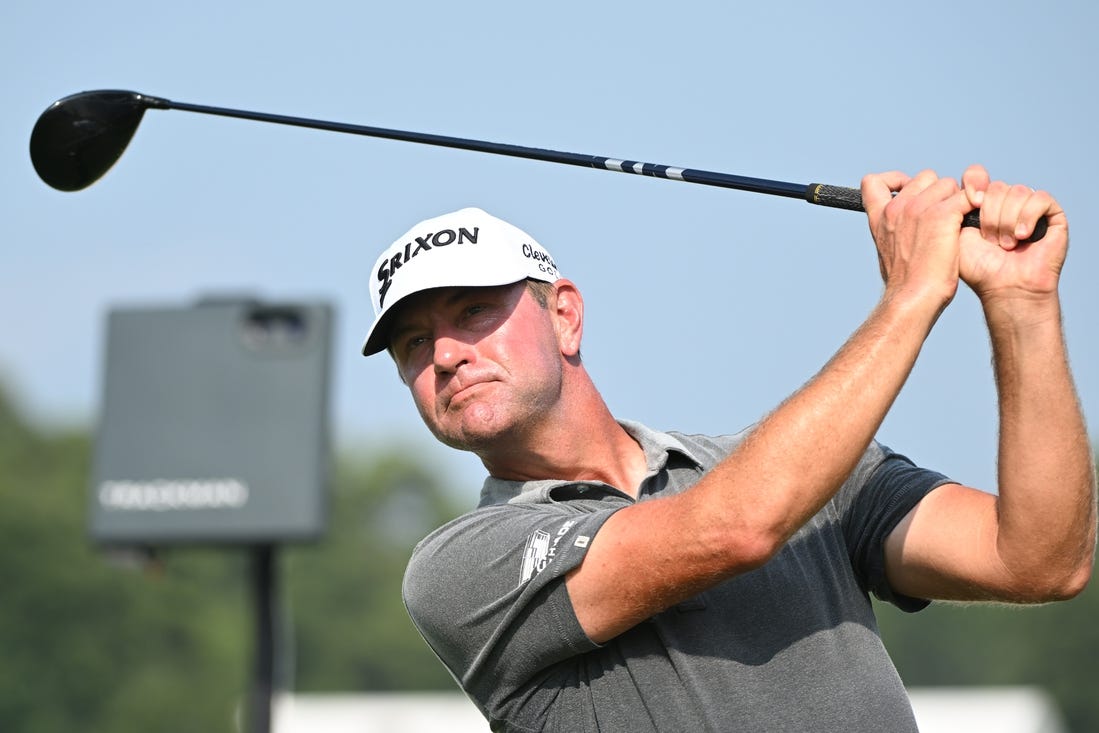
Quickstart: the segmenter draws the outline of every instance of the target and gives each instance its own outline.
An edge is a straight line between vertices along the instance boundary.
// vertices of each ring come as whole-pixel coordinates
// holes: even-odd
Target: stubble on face
[[[520,450],[527,445],[555,407],[561,394],[562,372],[559,362],[541,359],[519,361],[510,358],[499,363],[496,379],[469,388],[458,395],[440,415],[437,435],[442,442],[456,449],[470,451],[482,456],[509,450]]]
[[[557,405],[562,391],[563,373],[560,351],[549,312],[535,301],[523,285],[513,290],[515,298],[506,316],[485,333],[472,334],[466,347],[471,358],[452,371],[437,373],[432,368],[420,373],[412,386],[417,406],[426,425],[440,442],[457,449],[473,452],[482,457],[523,450],[538,432],[538,428]]]

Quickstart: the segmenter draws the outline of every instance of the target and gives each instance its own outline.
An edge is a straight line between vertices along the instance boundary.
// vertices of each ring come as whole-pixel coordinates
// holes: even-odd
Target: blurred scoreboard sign
[[[210,544],[233,543],[259,544],[314,539],[323,533],[327,520],[330,344],[333,318],[331,308],[324,304],[268,304],[239,300],[209,300],[187,308],[115,309],[108,314],[104,387],[99,425],[96,433],[90,496],[90,535],[95,542],[114,545]]]

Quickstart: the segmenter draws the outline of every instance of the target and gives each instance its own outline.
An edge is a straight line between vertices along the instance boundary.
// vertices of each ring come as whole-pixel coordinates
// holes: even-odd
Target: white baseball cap
[[[560,278],[556,264],[547,251],[526,232],[477,208],[467,208],[419,222],[386,249],[374,264],[371,297],[375,318],[363,345],[363,354],[368,356],[386,349],[388,332],[387,321],[395,306],[410,295],[432,288],[447,287],[478,287],[506,285],[530,278],[551,283]]]

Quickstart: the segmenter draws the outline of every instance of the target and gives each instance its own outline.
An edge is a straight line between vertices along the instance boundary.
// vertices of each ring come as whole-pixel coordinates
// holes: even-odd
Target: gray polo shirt
[[[948,481],[874,442],[836,496],[764,566],[731,579],[655,616],[602,645],[592,642],[578,624],[563,577],[581,562],[592,539],[609,516],[635,499],[599,482],[486,480],[478,508],[434,531],[416,547],[405,575],[403,595],[411,617],[425,639],[497,731],[844,731],[914,731],[916,727],[905,689],[879,638],[869,592],[910,612],[927,603],[892,593],[885,578],[883,544],[888,533],[926,493]],[[643,447],[649,472],[639,488],[639,502],[686,491],[733,449],[745,435],[714,437],[657,432],[635,423],[621,423]],[[650,571],[642,567],[623,567],[622,573]]]

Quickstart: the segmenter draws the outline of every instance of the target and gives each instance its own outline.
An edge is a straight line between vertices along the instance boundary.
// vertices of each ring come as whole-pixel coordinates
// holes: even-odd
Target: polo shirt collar
[[[536,480],[527,482],[504,480],[489,476],[484,482],[479,503],[479,507],[508,503],[514,504],[529,503],[551,503],[557,500],[550,493],[559,487],[570,485],[580,487],[602,488],[607,491],[618,493],[616,489],[602,482],[594,481],[589,482],[555,479]],[[679,437],[652,429],[638,422],[619,419],[619,423],[643,448],[649,476],[664,469],[672,452],[679,453],[701,468],[704,464]]]

